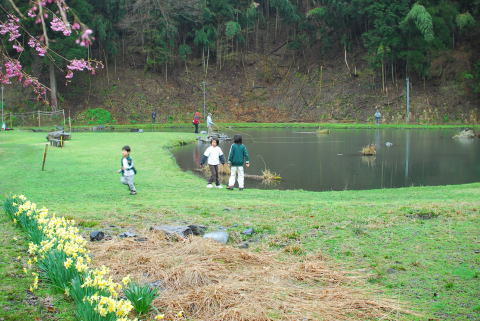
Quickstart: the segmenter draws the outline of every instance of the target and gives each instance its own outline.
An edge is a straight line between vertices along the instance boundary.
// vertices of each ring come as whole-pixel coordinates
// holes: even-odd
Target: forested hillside
[[[54,106],[41,108],[66,108],[77,114],[85,109],[102,107],[109,110],[118,122],[144,121],[153,109],[165,120],[188,120],[194,110],[202,110],[204,85],[207,108],[217,114],[217,118],[233,121],[314,121],[334,119],[368,120],[377,105],[389,121],[403,121],[405,114],[405,77],[411,80],[412,116],[414,120],[438,122],[456,120],[468,122],[477,121],[480,90],[480,0],[267,0],[263,1],[225,0],[73,0],[67,2],[74,17],[93,30],[94,41],[91,46],[77,47],[74,42],[49,29],[50,47],[61,56],[53,55],[54,63],[29,53],[28,39],[20,39],[26,50],[17,54],[6,37],[2,38],[2,51],[19,59],[23,66],[56,92],[53,98]],[[66,86],[65,65],[59,56],[93,58],[104,63],[104,69],[95,75],[76,75]],[[39,109],[38,104],[14,87],[6,87],[7,107],[23,110]],[[3,0],[1,21],[6,21],[7,13],[26,12],[31,6],[30,2],[22,0]],[[25,27],[30,29],[41,28],[32,17]]]

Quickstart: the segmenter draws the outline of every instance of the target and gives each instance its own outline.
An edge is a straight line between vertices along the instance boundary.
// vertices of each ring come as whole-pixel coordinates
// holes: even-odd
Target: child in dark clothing
[[[237,172],[238,174],[238,185],[240,190],[244,190],[244,170],[243,165],[245,164],[248,168],[250,165],[248,152],[246,147],[242,143],[242,136],[238,134],[234,136],[234,144],[232,144],[229,153],[228,162],[231,167],[231,175],[229,179],[228,189],[233,190],[235,183]]]

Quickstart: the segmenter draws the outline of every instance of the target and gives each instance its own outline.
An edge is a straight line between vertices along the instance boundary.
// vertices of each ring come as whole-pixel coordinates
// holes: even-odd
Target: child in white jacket
[[[213,186],[212,184],[215,179],[217,189],[218,188],[222,188],[219,181],[218,164],[225,164],[225,158],[223,153],[220,147],[218,146],[219,142],[219,138],[211,138],[211,145],[205,151],[202,157],[200,164],[203,165],[207,162],[210,168],[211,173],[211,177],[209,178],[207,188],[212,188]]]

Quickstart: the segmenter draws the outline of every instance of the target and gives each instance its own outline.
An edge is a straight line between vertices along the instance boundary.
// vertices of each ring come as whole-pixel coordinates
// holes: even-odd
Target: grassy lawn
[[[111,224],[142,229],[154,224],[185,221],[207,225],[212,229],[224,225],[233,235],[234,242],[249,239],[239,233],[247,227],[254,227],[257,233],[253,237],[252,250],[264,248],[292,255],[321,252],[348,269],[364,272],[368,279],[368,287],[383,291],[386,297],[398,298],[407,303],[407,307],[429,317],[448,320],[480,320],[480,271],[480,183],[452,186],[422,187],[361,191],[322,192],[263,190],[247,189],[243,191],[207,190],[203,179],[180,170],[168,148],[180,141],[194,140],[195,134],[176,133],[75,133],[64,149],[51,148],[48,153],[45,172],[40,171],[45,139],[45,133],[9,132],[0,136],[1,174],[0,195],[24,193],[29,199],[62,215],[75,218],[81,226],[101,226]],[[135,180],[139,195],[129,196],[126,187],[119,183],[120,148],[126,144],[130,145],[138,172]],[[10,260],[27,247],[2,236],[2,256]],[[13,295],[21,297],[29,286],[27,281],[16,282],[18,286]],[[0,226],[1,231],[8,231],[8,225],[2,218]],[[17,273],[21,266],[15,263],[8,267]],[[8,301],[1,290],[0,305]],[[12,281],[3,282],[12,285]]]

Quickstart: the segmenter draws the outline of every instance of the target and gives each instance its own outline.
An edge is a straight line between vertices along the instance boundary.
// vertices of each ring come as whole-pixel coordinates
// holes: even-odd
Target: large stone
[[[474,138],[476,137],[475,132],[471,129],[468,128],[461,131],[461,132],[456,135],[455,135],[452,137],[456,139],[459,138]]]
[[[245,230],[241,233],[248,236],[250,236],[254,234],[254,230],[253,228],[249,228]]]
[[[204,226],[200,225],[196,225],[192,224],[187,226],[192,230],[193,235],[200,236],[204,235],[206,231],[207,228]]]
[[[99,241],[103,239],[105,235],[103,231],[94,231],[90,233],[90,241]]]
[[[163,280],[157,280],[148,284],[151,288],[153,288],[164,289],[165,287],[165,282],[164,284]]]
[[[129,231],[125,231],[127,232],[124,232],[120,234],[119,233],[119,237],[123,238],[136,237],[137,237],[137,234],[133,232]]]
[[[192,229],[188,226],[184,226],[164,225],[159,225],[150,227],[151,232],[152,231],[160,231],[164,233],[167,237],[174,236],[178,236],[183,238],[188,237],[188,236],[193,234],[193,233]]]
[[[203,237],[209,239],[211,239],[223,244],[226,244],[228,241],[229,236],[227,232],[223,231],[216,231],[205,234]]]

